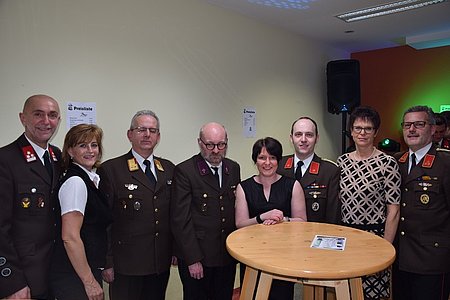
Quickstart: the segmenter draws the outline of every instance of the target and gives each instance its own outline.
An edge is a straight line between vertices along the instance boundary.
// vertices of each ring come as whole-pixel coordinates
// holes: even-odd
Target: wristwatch
[[[256,218],[256,220],[258,224],[262,224],[263,222],[263,221],[260,216],[261,215],[257,215]]]

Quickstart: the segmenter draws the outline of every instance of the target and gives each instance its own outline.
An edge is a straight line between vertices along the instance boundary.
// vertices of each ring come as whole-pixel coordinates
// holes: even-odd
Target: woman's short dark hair
[[[62,153],[62,163],[64,170],[68,168],[71,159],[67,149],[75,147],[75,146],[80,143],[90,142],[92,139],[96,139],[98,146],[99,154],[96,162],[94,167],[99,167],[100,163],[102,157],[103,149],[102,143],[103,133],[102,129],[96,125],[90,124],[80,124],[71,128],[67,133],[65,137]]]
[[[379,128],[381,123],[380,117],[377,111],[371,107],[367,106],[359,106],[354,109],[350,116],[349,121],[349,130],[350,132],[353,127],[353,125],[356,119],[361,119],[372,123],[375,130],[376,132]]]
[[[263,147],[265,147],[268,153],[271,155],[275,156],[278,162],[282,159],[282,147],[281,143],[277,140],[271,137],[267,137],[258,140],[254,143],[252,151],[252,160],[256,163],[258,155],[261,153]]]

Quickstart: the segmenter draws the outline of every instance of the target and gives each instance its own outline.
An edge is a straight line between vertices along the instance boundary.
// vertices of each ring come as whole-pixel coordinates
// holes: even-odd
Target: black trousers
[[[118,273],[114,273],[114,280],[111,287],[111,300],[127,300],[131,299],[140,300],[146,300],[150,299],[155,300],[164,300],[168,283],[170,273],[170,269],[162,274],[140,275],[141,276],[125,275]]]
[[[52,296],[59,300],[80,300],[89,299],[85,291],[84,286],[81,280],[73,270],[72,272],[51,272],[50,277],[50,288]],[[97,269],[92,269],[93,274],[98,283],[102,286],[101,270]]]
[[[449,300],[450,284],[450,273],[446,273],[434,275],[427,275],[407,272],[398,270],[398,266],[393,266],[393,299],[396,300]]]
[[[187,266],[184,260],[178,259],[178,270],[183,286],[183,300],[231,300],[233,292],[236,268],[236,262],[222,267],[209,267],[203,266],[204,277],[201,279],[195,279],[191,277]]]

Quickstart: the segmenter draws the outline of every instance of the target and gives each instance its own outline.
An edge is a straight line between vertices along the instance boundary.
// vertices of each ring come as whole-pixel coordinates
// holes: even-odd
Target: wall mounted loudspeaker
[[[344,60],[328,61],[327,68],[327,88],[328,108],[328,112],[335,114],[339,114],[341,112],[350,112],[355,107],[360,105],[360,77],[359,60],[348,59]]]

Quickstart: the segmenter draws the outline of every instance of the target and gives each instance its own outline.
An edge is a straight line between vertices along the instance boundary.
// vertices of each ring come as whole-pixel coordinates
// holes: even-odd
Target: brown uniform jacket
[[[338,224],[341,223],[341,204],[339,198],[339,186],[340,170],[338,166],[330,161],[322,159],[315,154],[308,169],[302,177],[300,183],[304,191],[307,211],[307,220],[311,222],[318,222]],[[277,172],[281,175],[290,177],[295,179],[294,168],[294,155],[284,156],[278,165]]]
[[[49,148],[53,154],[53,182],[51,181],[46,169],[25,136],[21,135],[16,141],[0,149],[0,298],[10,295],[26,286],[30,286],[32,298],[45,298],[47,294],[49,269],[55,234],[54,226],[55,218],[54,211],[55,197],[53,193],[58,181],[60,170],[61,151],[56,147],[49,145]]]
[[[105,192],[109,202],[113,207],[113,222],[109,237],[110,248],[106,268],[114,267],[114,271],[124,275],[141,275],[158,274],[168,271],[170,267],[172,252],[172,235],[170,229],[170,209],[172,180],[174,164],[165,159],[154,157],[155,168],[157,175],[157,183],[154,190],[151,186],[149,180],[134,158],[131,151],[124,155],[104,162],[97,171],[100,177],[100,189]]]
[[[440,274],[450,271],[450,153],[446,150],[437,151],[434,145],[426,155],[408,175],[408,152],[397,154],[395,156],[399,163],[399,167],[402,177],[401,192],[400,219],[398,228],[396,245],[397,249],[397,256],[400,270],[421,274]]]
[[[218,187],[216,180],[205,160],[198,154],[176,166],[174,174],[174,183],[172,213],[172,228],[179,252],[176,254],[186,261],[187,265],[199,262],[208,267],[222,267],[234,261],[227,251],[225,242],[228,235],[235,230],[235,189],[240,180],[240,167],[235,161],[224,158],[222,168],[222,188]]]

